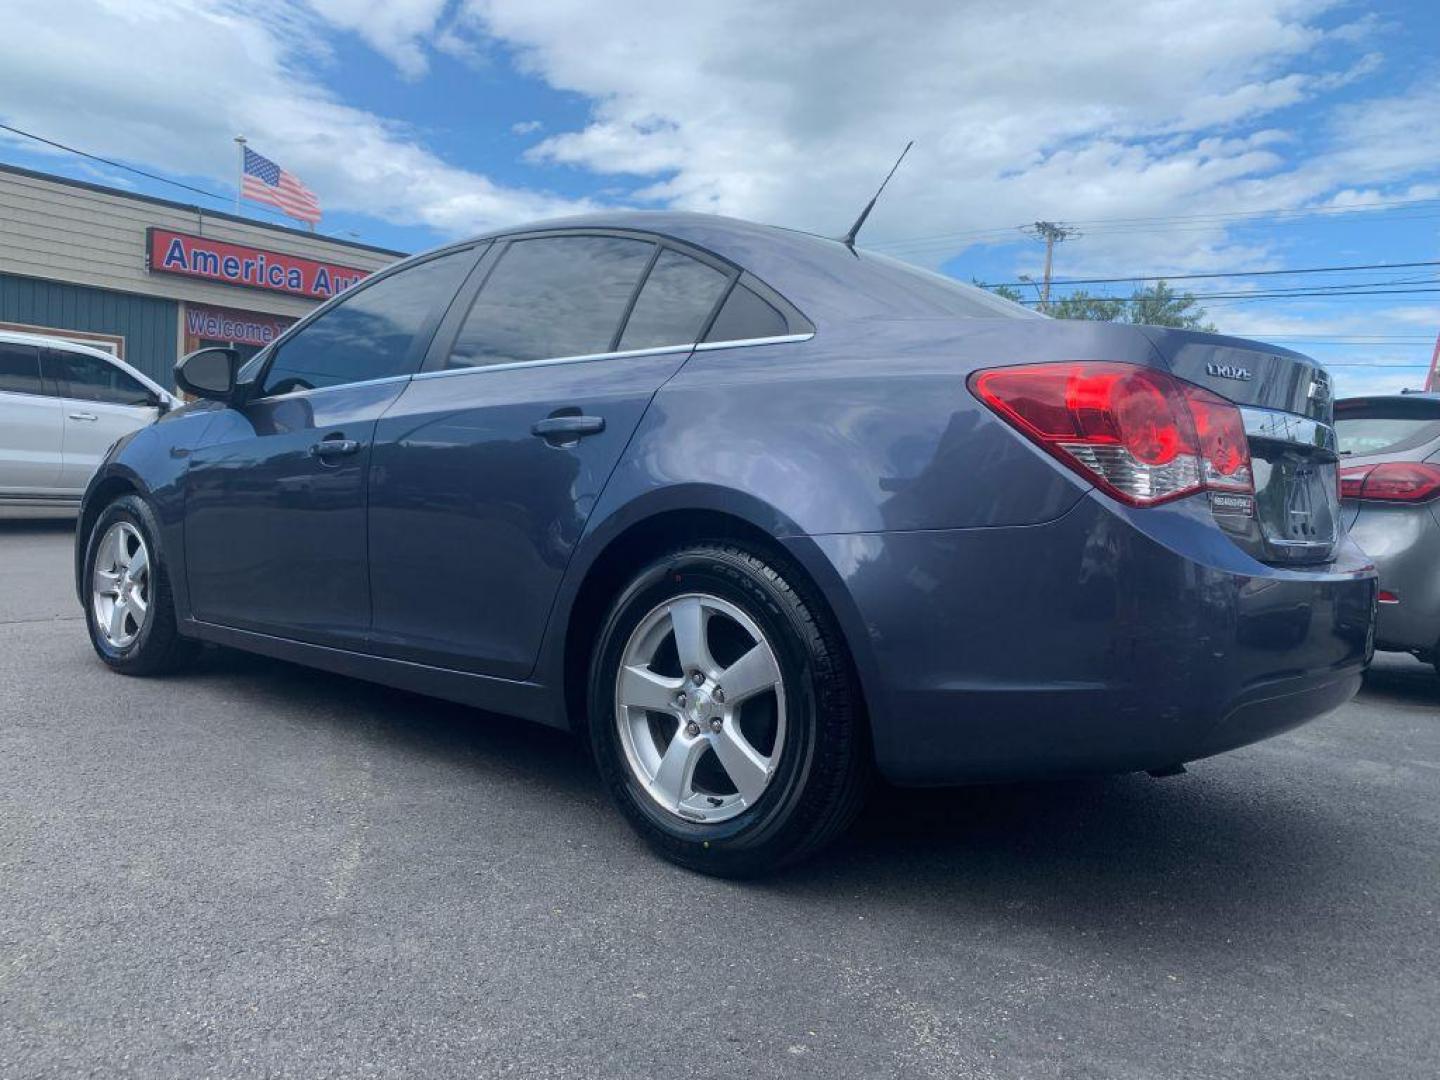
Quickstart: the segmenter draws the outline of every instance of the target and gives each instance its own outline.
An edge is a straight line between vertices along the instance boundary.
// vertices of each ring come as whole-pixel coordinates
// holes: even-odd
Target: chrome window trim
[[[460,375],[479,372],[509,370],[565,364],[583,363],[604,360],[651,356],[726,348],[804,341],[814,337],[812,332],[799,334],[721,342],[690,343],[633,350],[624,350],[484,365],[475,365],[420,372],[411,377],[417,380]]]
[[[696,343],[695,351],[707,351],[719,349],[755,346],[807,341],[814,337],[813,331],[759,338]]]
[[[347,389],[364,386],[373,386],[394,382],[407,381],[415,377],[414,373],[401,374],[357,381],[332,384],[322,387],[290,391],[283,394],[258,396],[252,400],[256,402],[264,402],[281,401],[312,396],[335,390]]]
[[[1247,437],[1254,438],[1321,451],[1338,461],[1338,442],[1334,427],[1313,419],[1286,412],[1241,405],[1240,409]]]

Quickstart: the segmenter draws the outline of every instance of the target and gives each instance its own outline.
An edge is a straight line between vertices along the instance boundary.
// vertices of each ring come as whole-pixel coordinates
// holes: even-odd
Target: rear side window
[[[67,398],[130,406],[142,406],[152,403],[152,394],[143,384],[114,365],[98,357],[59,350],[49,350],[49,358],[57,367],[66,385],[65,394]]]
[[[1402,452],[1422,445],[1440,436],[1440,420],[1420,418],[1358,418],[1354,419],[1337,419],[1335,426],[1340,454],[1359,456]]]
[[[266,374],[265,393],[274,395],[408,374],[419,365],[416,339],[432,315],[450,302],[475,254],[468,248],[417,263],[357,290],[281,344]]]
[[[37,395],[42,393],[39,366],[38,349],[34,346],[0,343],[0,392],[31,394]]]
[[[628,238],[597,236],[566,236],[513,241],[501,255],[461,327],[446,366],[461,368],[610,352],[626,309],[655,248],[652,243]]]
[[[729,282],[729,275],[686,255],[667,249],[660,253],[635,303],[619,345],[620,350],[629,350],[688,344],[698,341],[701,332]]]
[[[707,342],[735,341],[784,336],[789,333],[788,321],[783,313],[752,290],[737,283],[716,318],[706,337]]]

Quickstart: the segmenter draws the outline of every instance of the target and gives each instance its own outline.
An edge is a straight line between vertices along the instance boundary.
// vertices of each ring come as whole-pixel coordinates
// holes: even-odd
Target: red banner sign
[[[368,276],[369,271],[163,229],[151,226],[147,231],[147,261],[150,272],[173,274],[211,281],[322,300],[327,299]]]
[[[197,339],[260,346],[268,345],[295,321],[286,318],[185,302],[185,329],[187,336]]]

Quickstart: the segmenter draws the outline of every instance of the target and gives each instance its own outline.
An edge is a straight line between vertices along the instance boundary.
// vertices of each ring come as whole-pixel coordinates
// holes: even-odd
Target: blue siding
[[[66,330],[95,332],[124,336],[126,361],[166,387],[173,387],[173,367],[177,359],[178,303],[174,301],[0,273],[0,321]]]

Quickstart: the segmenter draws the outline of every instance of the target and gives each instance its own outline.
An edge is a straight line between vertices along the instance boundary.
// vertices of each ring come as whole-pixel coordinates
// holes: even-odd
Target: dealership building
[[[176,202],[0,164],[0,330],[16,330],[80,342],[108,350],[167,387],[173,386],[173,365],[184,353],[206,345],[227,343],[249,356],[329,296],[398,258],[401,253]]]

